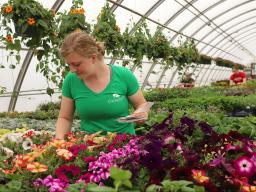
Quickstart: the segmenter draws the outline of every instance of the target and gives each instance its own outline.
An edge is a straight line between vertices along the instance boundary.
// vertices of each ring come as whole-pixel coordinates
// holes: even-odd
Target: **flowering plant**
[[[154,63],[155,62],[158,60],[156,59],[160,59],[168,65],[170,66],[174,64],[173,62],[172,53],[173,47],[171,47],[170,43],[167,38],[162,32],[161,28],[158,27],[155,33],[152,37],[150,36],[149,35],[149,40],[147,52],[147,56],[149,59],[153,59]]]
[[[10,182],[16,182],[16,191],[71,191],[71,187],[75,191],[118,191],[121,185],[128,188],[132,191],[184,191],[184,187],[188,191],[208,192],[229,191],[250,192],[255,191],[256,179],[256,142],[248,139],[237,132],[231,131],[227,134],[218,134],[205,122],[199,122],[184,116],[176,127],[173,122],[173,114],[170,114],[163,122],[153,125],[152,129],[143,136],[117,135],[112,133],[105,136],[98,134],[86,135],[80,132],[68,134],[66,140],[58,140],[48,133],[38,133],[32,130],[27,131],[16,136],[7,133],[1,136],[1,151],[6,155],[0,155],[3,160],[0,165],[1,169],[0,174],[5,188],[0,188],[2,190],[7,188],[14,191]],[[12,142],[21,142],[21,146],[15,148]],[[129,171],[123,171],[116,168],[121,168]],[[24,145],[24,141],[31,144]],[[22,149],[23,145],[28,147]]]
[[[28,191],[37,191],[40,187],[40,191],[52,191],[57,190],[62,191],[70,185],[79,182],[87,183],[94,179],[93,172],[88,171],[93,165],[88,164],[95,161],[100,151],[108,151],[114,147],[119,145],[117,141],[121,141],[125,143],[128,137],[117,136],[114,134],[110,133],[106,136],[100,136],[100,133],[89,135],[79,132],[68,134],[66,141],[55,139],[52,132],[42,132],[31,130],[19,130],[19,132],[3,132],[0,142],[1,154],[0,156],[3,161],[0,165],[1,184],[5,184],[5,190]],[[16,183],[15,190],[11,184],[15,182]],[[0,192],[2,189],[3,186],[0,186]]]
[[[69,33],[78,30],[82,30],[88,33],[92,32],[91,31],[91,27],[90,24],[86,22],[85,11],[82,6],[83,6],[83,1],[81,0],[73,0],[72,2],[73,4],[69,12],[59,13],[59,17],[56,21],[60,23],[58,34],[58,36],[62,39]]]
[[[129,29],[127,26],[123,35],[123,44],[124,54],[128,56],[130,58],[134,60],[134,65],[137,67],[142,67],[142,62],[144,55],[146,55],[148,47],[148,37],[149,31],[148,33],[147,25],[145,21],[143,21],[142,24],[137,27],[136,28],[133,34],[130,34]]]
[[[97,22],[94,27],[93,35],[95,36],[98,41],[101,41],[105,43],[107,54],[113,53],[111,54],[115,57],[122,56],[122,49],[121,51],[122,45],[122,37],[120,31],[120,29],[116,22],[115,16],[111,10],[108,3],[102,8],[102,9],[100,14],[99,14],[97,18]]]
[[[2,40],[6,46],[6,48],[10,50],[19,52],[21,48],[21,42],[23,42],[28,48],[33,49],[40,47],[44,48],[44,53],[50,50],[49,44],[54,36],[55,26],[53,17],[53,13],[49,10],[45,9],[41,4],[34,0],[10,0],[1,7],[1,14],[2,24],[6,33],[6,38],[2,37]],[[17,63],[21,59],[17,53]]]

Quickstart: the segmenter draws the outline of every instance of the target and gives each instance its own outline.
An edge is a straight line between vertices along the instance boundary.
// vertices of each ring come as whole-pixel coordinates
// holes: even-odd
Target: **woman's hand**
[[[136,123],[141,124],[145,123],[145,122],[148,118],[148,112],[137,112],[135,111],[134,113],[129,116],[136,117],[143,118],[140,120],[135,121]]]

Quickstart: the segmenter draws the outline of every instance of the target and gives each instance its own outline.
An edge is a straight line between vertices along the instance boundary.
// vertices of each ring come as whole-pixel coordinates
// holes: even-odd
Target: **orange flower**
[[[1,168],[0,167],[0,171],[1,171],[5,174],[12,174],[16,171],[16,167],[14,167],[10,170],[5,170]]]
[[[26,167],[28,162],[29,162],[29,157],[24,155],[17,155],[14,161],[15,167],[22,167],[20,168],[25,167]]]
[[[244,192],[256,192],[256,186],[248,185],[244,185],[243,187],[242,185],[241,191]]]
[[[76,32],[81,32],[81,29],[77,28],[73,31]]]
[[[13,6],[11,5],[9,5],[5,7],[5,13],[11,13],[13,10]]]
[[[13,41],[13,39],[11,35],[7,35],[6,37],[6,41],[9,43],[12,43]]]
[[[29,26],[30,25],[34,25],[36,22],[37,21],[33,18],[28,18],[27,22]]]
[[[38,157],[42,154],[41,153],[37,151],[34,151],[32,152],[24,155],[25,160],[26,159],[28,159],[28,162],[32,162],[33,161]]]
[[[205,171],[201,170],[194,170],[193,168],[192,173],[194,175],[192,175],[195,180],[199,183],[207,183],[209,181],[209,177],[206,176]]]
[[[53,139],[51,143],[50,144],[50,145],[55,147],[58,148],[64,148],[66,144],[65,140],[55,139]]]
[[[72,159],[70,158],[73,156],[71,152],[65,149],[58,149],[56,150],[57,154],[58,155],[62,157],[66,160]]]
[[[85,10],[82,8],[78,10],[78,13],[83,14],[85,13]]]
[[[29,163],[27,166],[27,169],[32,172],[34,173],[38,173],[47,171],[48,169],[48,167],[46,165],[38,163],[39,162],[31,162],[33,163]]]

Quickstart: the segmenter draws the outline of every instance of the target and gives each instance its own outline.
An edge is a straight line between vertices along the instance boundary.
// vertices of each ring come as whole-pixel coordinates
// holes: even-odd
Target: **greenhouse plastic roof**
[[[171,44],[176,45],[181,36],[193,38],[200,53],[205,54],[214,58],[219,57],[230,60],[234,62],[246,65],[256,61],[256,0],[114,0],[87,0],[83,2],[86,13],[86,18],[89,23],[95,23],[97,16],[100,12],[102,7],[109,1],[112,10],[116,17],[117,23],[122,33],[127,25],[134,23],[139,24],[144,17],[152,34],[156,31],[157,26],[161,26],[164,34],[169,38]],[[16,91],[23,91],[23,97],[19,99],[16,107],[20,110],[28,110],[21,104],[29,101],[31,105],[39,102],[35,95],[41,95],[40,102],[44,101],[49,101],[49,95],[42,96],[43,93],[36,90],[44,90],[48,85],[43,76],[35,72],[35,68],[36,58],[32,57],[27,60],[27,69],[23,68],[26,61],[28,51],[26,49],[22,51],[21,58],[22,63],[15,69],[10,69],[6,68],[0,70],[0,85],[6,88],[10,94],[0,98],[0,105],[5,107],[0,110],[5,111],[10,108],[11,94],[17,86]],[[174,68],[166,70],[161,69],[160,65],[145,61],[142,68],[134,71],[135,74],[144,88],[148,86],[152,87],[164,85],[173,86],[177,80],[177,70]],[[200,68],[196,76],[200,78],[198,84],[208,80],[226,78],[230,73],[230,71],[222,72],[216,69],[222,69],[215,66],[210,66],[209,69]],[[52,1],[38,0],[45,8],[59,7],[59,11],[68,10],[71,6],[73,0],[60,0]],[[7,59],[8,52],[6,52],[2,44],[0,53],[1,59],[1,63],[14,63],[15,58]],[[107,57],[106,62],[113,62],[112,57]],[[26,94],[26,90],[29,93],[34,92],[33,96]],[[7,2],[7,0],[1,0],[1,5]],[[52,100],[57,99],[59,95],[55,95]],[[23,77],[20,73],[20,69],[23,69]],[[4,35],[2,29],[0,35]],[[132,27],[130,33],[133,33]],[[211,73],[212,77],[208,77]]]

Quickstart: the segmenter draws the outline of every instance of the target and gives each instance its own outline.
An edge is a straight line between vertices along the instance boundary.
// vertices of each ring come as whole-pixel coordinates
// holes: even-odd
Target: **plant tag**
[[[122,117],[118,118],[117,121],[120,122],[134,122],[142,120],[146,120],[146,118],[144,117],[136,116],[128,115],[130,116]],[[154,102],[148,102],[142,107],[141,107],[139,111],[136,112],[148,112],[152,106],[153,106]]]

